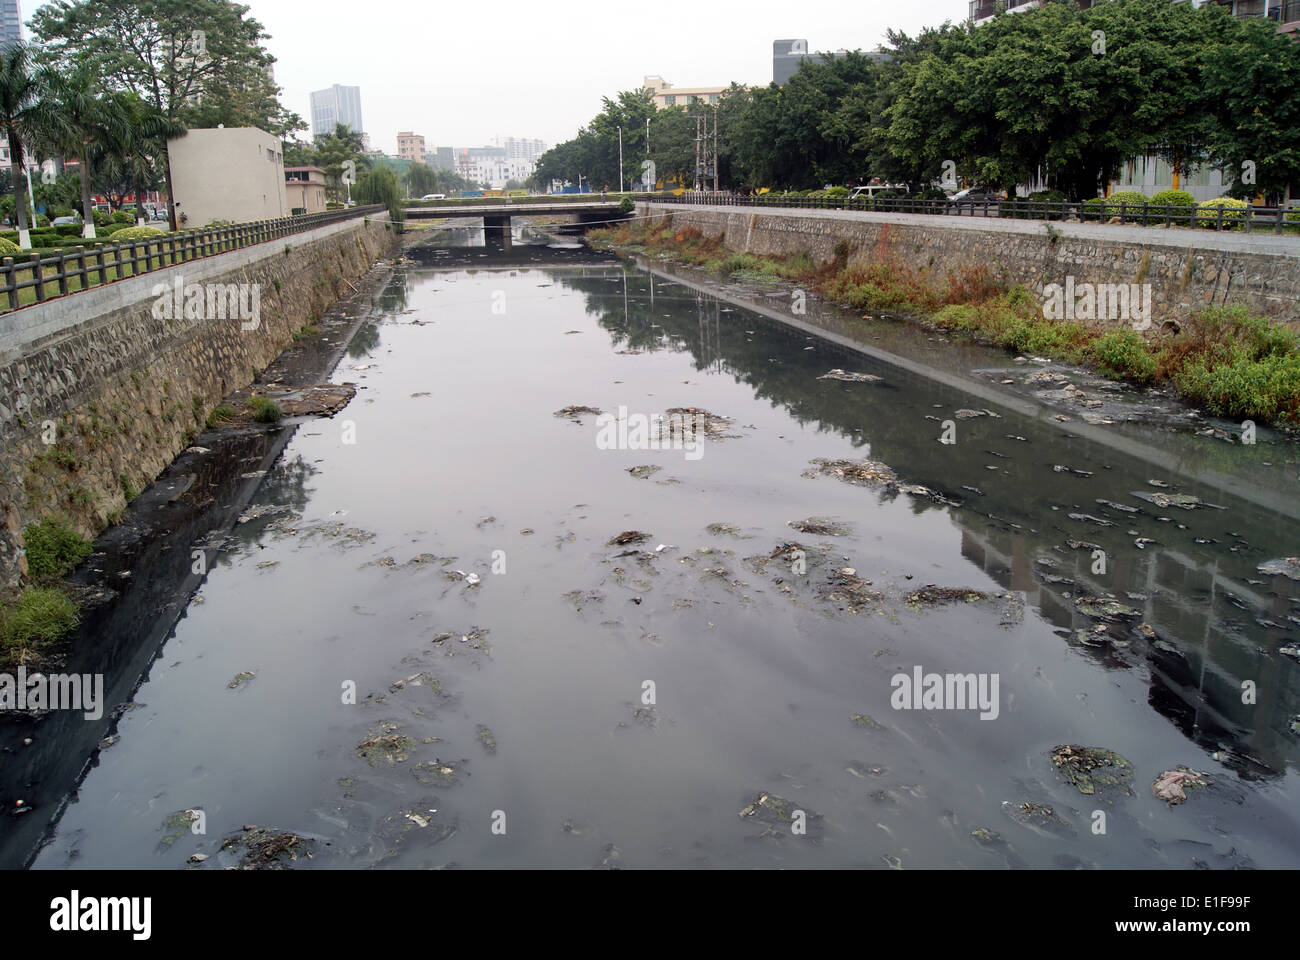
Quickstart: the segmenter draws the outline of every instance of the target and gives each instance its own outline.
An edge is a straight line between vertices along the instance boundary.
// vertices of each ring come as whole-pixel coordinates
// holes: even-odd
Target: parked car
[[[1000,195],[983,188],[972,187],[961,190],[947,198],[947,203],[959,203],[966,202],[973,203],[996,202],[1004,199]]]
[[[886,191],[899,191],[906,192],[907,186],[902,184],[873,183],[873,184],[855,187],[850,194],[850,198],[857,198],[861,197],[872,198]]]
[[[80,216],[63,216],[54,218],[50,225],[55,227],[62,226],[80,226],[83,222]]]
[[[435,194],[428,194],[421,197],[421,201],[441,200],[446,199],[446,194],[437,193]]]
[[[149,219],[154,220],[164,221],[168,220],[168,212],[166,206],[160,206],[153,209]]]

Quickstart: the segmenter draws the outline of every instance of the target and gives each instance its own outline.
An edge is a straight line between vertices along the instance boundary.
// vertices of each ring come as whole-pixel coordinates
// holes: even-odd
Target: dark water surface
[[[1298,744],[1288,725],[1300,709],[1300,664],[1277,653],[1300,632],[1300,582],[1257,572],[1258,564],[1300,554],[1295,447],[1275,442],[1249,447],[1148,426],[1060,421],[1030,398],[1044,366],[971,345],[937,344],[893,322],[854,327],[868,345],[912,355],[904,366],[855,353],[739,306],[737,296],[786,308],[788,292],[735,290],[722,300],[680,281],[577,251],[516,247],[511,260],[477,251],[417,252],[422,265],[401,267],[332,376],[361,388],[342,414],[272,432],[285,444],[242,452],[257,492],[225,516],[208,571],[34,863],[38,866],[181,868],[194,852],[212,855],[203,870],[230,863],[221,840],[254,823],[314,839],[311,867],[434,866],[1300,867]],[[555,417],[569,404],[646,415],[693,406],[731,419],[695,461],[676,450],[600,450],[595,416]],[[891,677],[932,672],[997,676],[997,718],[969,710],[893,710]],[[1132,790],[1085,796],[1063,779],[1049,756],[1060,743],[1109,748],[1133,763]],[[879,460],[932,495],[888,491],[805,474],[813,458]],[[1175,807],[1151,796],[1151,781],[1182,763],[1212,781]],[[1134,609],[1099,637],[1079,595],[1103,595]],[[992,593],[984,602],[909,603],[906,595],[928,584]],[[845,566],[879,593],[859,606],[845,600]],[[804,836],[769,812],[774,797],[807,814]],[[795,531],[786,523],[814,517],[840,523],[843,536]],[[1215,507],[1162,506],[1134,494],[1189,494]],[[792,540],[806,548],[806,574],[772,553]],[[177,830],[175,813],[201,808],[207,832]],[[835,367],[878,376],[879,383],[817,379]],[[184,545],[150,562],[171,569],[190,561]],[[606,545],[628,529],[651,534],[643,544]],[[853,324],[820,311],[815,322],[844,334]],[[939,444],[943,420],[955,421],[957,443]],[[640,464],[662,467],[645,480],[627,472]],[[959,419],[962,408],[1000,414]]]

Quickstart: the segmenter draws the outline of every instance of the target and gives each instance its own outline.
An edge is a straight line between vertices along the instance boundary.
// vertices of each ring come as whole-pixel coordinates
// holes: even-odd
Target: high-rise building
[[[341,124],[358,133],[364,133],[361,109],[359,86],[345,86],[336,84],[329,88],[311,93],[311,118],[313,139],[334,133],[337,124]]]
[[[0,0],[0,44],[22,39],[21,13],[19,0]]]
[[[398,157],[413,162],[425,163],[426,158],[425,137],[409,131],[397,132]]]
[[[816,62],[827,56],[837,59],[846,56],[848,51],[842,48],[833,52],[810,52],[807,39],[784,39],[773,41],[773,82],[783,86],[794,74],[805,60],[812,60]],[[888,53],[868,51],[865,56],[878,60],[890,58]]]
[[[516,159],[535,160],[546,151],[547,145],[539,139],[534,139],[507,137],[500,141],[501,145],[506,150],[506,157],[510,159]]]

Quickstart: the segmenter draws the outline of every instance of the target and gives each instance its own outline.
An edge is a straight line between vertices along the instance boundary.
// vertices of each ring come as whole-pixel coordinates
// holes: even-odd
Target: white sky
[[[268,33],[284,104],[310,122],[309,92],[336,83],[360,86],[364,125],[374,146],[395,154],[397,130],[411,130],[426,137],[426,146],[481,146],[497,136],[541,138],[551,145],[569,138],[600,109],[601,97],[641,86],[643,76],[657,74],[679,87],[730,83],[766,84],[772,80],[772,41],[779,38],[807,38],[811,50],[875,49],[890,27],[911,33],[967,16],[968,0],[746,0],[717,3],[620,4],[613,0],[447,2],[443,0],[244,0]],[[21,0],[24,22],[40,3]]]

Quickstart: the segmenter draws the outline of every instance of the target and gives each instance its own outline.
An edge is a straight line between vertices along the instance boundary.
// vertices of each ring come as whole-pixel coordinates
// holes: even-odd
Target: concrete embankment
[[[680,204],[640,203],[636,211],[640,217],[670,217],[674,227],[694,226],[710,237],[722,236],[728,250],[761,255],[807,254],[821,264],[847,248],[851,258],[901,261],[933,271],[937,277],[980,266],[988,267],[1009,284],[1022,284],[1041,297],[1049,284],[1118,284],[1151,284],[1153,332],[1169,321],[1179,322],[1210,304],[1242,304],[1253,312],[1300,331],[1300,241],[1298,237],[1090,223],[1060,223],[990,218]]]
[[[399,241],[387,215],[335,223],[277,240],[156,271],[0,316],[0,541],[0,592],[14,587],[25,570],[21,530],[42,517],[56,515],[86,535],[94,535],[118,516],[130,497],[150,483],[200,432],[210,411],[228,394],[248,386],[292,341],[295,333],[318,318]]]

